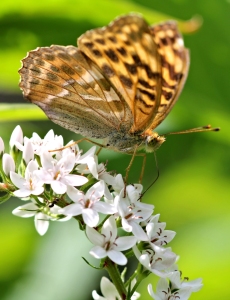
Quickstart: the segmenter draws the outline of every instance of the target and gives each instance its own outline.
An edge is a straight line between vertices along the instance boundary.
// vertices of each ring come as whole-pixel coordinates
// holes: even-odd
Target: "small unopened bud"
[[[14,146],[16,141],[17,142],[18,142],[22,144],[23,142],[23,133],[21,128],[18,124],[13,131],[11,135],[10,142],[9,141],[11,150]]]
[[[27,140],[24,147],[23,154],[23,158],[26,164],[30,163],[29,162],[29,161],[34,159],[34,152],[32,144],[30,140]]]
[[[8,153],[4,153],[3,156],[2,164],[4,173],[8,176],[10,175],[10,171],[15,171],[15,163],[13,159]]]
[[[0,138],[0,158],[4,152],[5,148],[4,150],[4,143],[1,137]]]

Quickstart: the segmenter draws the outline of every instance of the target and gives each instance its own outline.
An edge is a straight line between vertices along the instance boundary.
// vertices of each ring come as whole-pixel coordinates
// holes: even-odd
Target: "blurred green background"
[[[230,220],[230,190],[229,186],[230,168],[229,100],[230,74],[230,0],[138,0],[134,1],[87,0],[83,1],[59,0],[41,0],[37,1],[0,1],[0,104],[8,102],[6,106],[0,106],[0,135],[7,142],[14,127],[19,123],[28,138],[35,131],[43,137],[48,130],[53,128],[56,134],[63,134],[66,142],[71,139],[76,140],[78,136],[55,125],[46,119],[44,115],[32,106],[32,110],[16,110],[16,102],[25,103],[18,88],[20,60],[25,57],[26,52],[40,46],[76,44],[76,38],[89,29],[106,25],[116,16],[133,11],[142,13],[150,24],[167,19],[187,20],[198,13],[203,19],[203,26],[194,34],[184,34],[185,44],[191,53],[191,66],[187,82],[178,103],[159,129],[160,133],[191,128],[209,124],[222,127],[220,132],[201,133],[168,137],[166,143],[156,152],[161,176],[143,199],[154,204],[156,213],[161,213],[161,221],[167,222],[167,229],[175,230],[178,234],[170,245],[180,257],[179,267],[188,279],[203,278],[204,286],[200,292],[192,295],[191,299],[202,300],[230,299],[228,280],[230,265]],[[32,219],[23,219],[12,216],[11,211],[22,203],[16,199],[12,199],[1,206],[0,215],[0,300],[54,300],[91,299],[91,289],[98,289],[101,273],[91,268],[82,261],[82,256],[97,264],[87,253],[91,246],[80,231],[76,221],[51,223],[47,234],[42,238],[36,233]],[[101,162],[108,160],[108,169],[123,172],[131,157],[103,150],[100,155]],[[143,183],[146,189],[156,176],[156,166],[153,155],[149,154]],[[130,182],[137,182],[142,159],[136,158],[130,177]],[[142,295],[141,299],[150,299],[146,292],[147,280],[138,288]],[[90,148],[90,144],[83,144],[84,149]],[[154,276],[149,280],[155,281]]]

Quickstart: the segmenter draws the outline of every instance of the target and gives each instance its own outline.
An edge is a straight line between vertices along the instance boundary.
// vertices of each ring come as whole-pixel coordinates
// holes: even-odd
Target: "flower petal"
[[[137,241],[136,237],[132,236],[126,236],[124,237],[120,237],[116,239],[116,247],[112,247],[115,249],[119,251],[123,251],[131,248],[135,245]]]
[[[94,227],[98,224],[99,220],[99,216],[97,212],[95,210],[87,208],[88,209],[83,209],[82,216],[85,223],[90,227]]]
[[[67,190],[67,186],[63,183],[59,181],[52,181],[51,183],[51,187],[56,194],[64,194]]]
[[[118,251],[112,250],[111,250],[107,252],[107,256],[114,262],[120,265],[125,265],[127,263],[127,259],[125,255],[122,253]]]
[[[42,236],[47,232],[49,225],[49,220],[48,216],[42,213],[37,213],[35,216],[35,220],[34,218],[35,223],[35,227],[38,233]]]
[[[92,244],[102,246],[104,245],[105,237],[102,235],[96,230],[95,229],[88,226],[86,226],[86,234],[91,243],[94,243]]]
[[[75,216],[82,214],[83,210],[83,209],[82,205],[77,203],[72,203],[74,204],[71,204],[61,209],[59,209],[58,213],[66,215]]]
[[[94,209],[99,212],[105,214],[113,214],[117,212],[117,210],[115,206],[111,204],[100,201],[99,201],[95,203],[94,204]]]
[[[93,256],[98,259],[101,259],[107,256],[107,251],[103,248],[99,246],[96,246],[92,248],[89,253]]]
[[[13,210],[12,213],[17,216],[21,217],[26,218],[34,216],[37,212],[37,207],[33,202],[29,202],[31,203],[28,203],[24,205],[18,207]]]
[[[80,175],[70,174],[69,175],[65,175],[65,183],[66,181],[67,185],[74,186],[81,186],[88,182],[88,179],[85,177]]]

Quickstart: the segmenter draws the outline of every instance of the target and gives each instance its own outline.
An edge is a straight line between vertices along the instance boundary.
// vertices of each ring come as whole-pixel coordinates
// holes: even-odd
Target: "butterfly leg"
[[[137,154],[136,154],[138,147],[138,145],[136,145],[132,154],[132,157],[128,166],[126,169],[125,182],[126,184],[128,180],[128,175],[131,167],[133,163],[134,159]]]
[[[102,149],[107,147],[103,144],[102,144],[98,150],[96,154],[98,156]],[[99,145],[98,144],[98,146],[99,146]]]
[[[142,166],[141,171],[141,173],[139,179],[139,183],[141,183],[144,175],[144,173],[146,162],[146,154],[144,153],[138,153],[137,156],[142,156],[143,158]]]
[[[98,149],[98,155],[99,153],[102,149],[103,148],[108,148],[105,145],[98,143],[87,138],[83,138],[77,141],[74,141],[74,142],[63,147],[58,149],[50,150],[48,151],[50,152],[61,151],[72,146],[74,146],[74,145],[79,143],[85,141],[89,142],[95,145],[100,147],[99,151]]]

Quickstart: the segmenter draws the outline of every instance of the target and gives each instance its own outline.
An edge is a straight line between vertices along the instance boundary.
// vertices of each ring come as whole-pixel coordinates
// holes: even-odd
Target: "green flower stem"
[[[134,272],[129,278],[125,284],[126,288],[127,287],[131,284],[132,281],[138,274],[137,270],[134,271]]]
[[[97,182],[96,180],[92,175],[88,175],[87,177],[89,181],[80,188],[79,190],[82,191],[86,193],[86,192],[93,184]]]
[[[125,284],[126,287],[129,286],[134,278],[138,277],[138,275],[142,273],[143,269],[143,266],[139,263],[136,270],[134,272],[130,277]]]
[[[107,215],[100,224],[99,224],[95,227],[97,231],[100,231],[102,227],[105,222],[110,216],[111,215]]]
[[[124,283],[122,282],[120,273],[118,269],[117,265],[108,258],[105,260],[104,267],[107,271],[108,272],[110,277],[118,292],[121,297],[122,300],[128,299],[127,298],[127,292]]]
[[[148,275],[145,273],[141,274],[138,274],[140,275],[136,278],[136,282],[132,289],[130,294],[133,295],[133,294],[137,289],[139,285],[142,281],[143,280],[150,274],[148,272]]]

